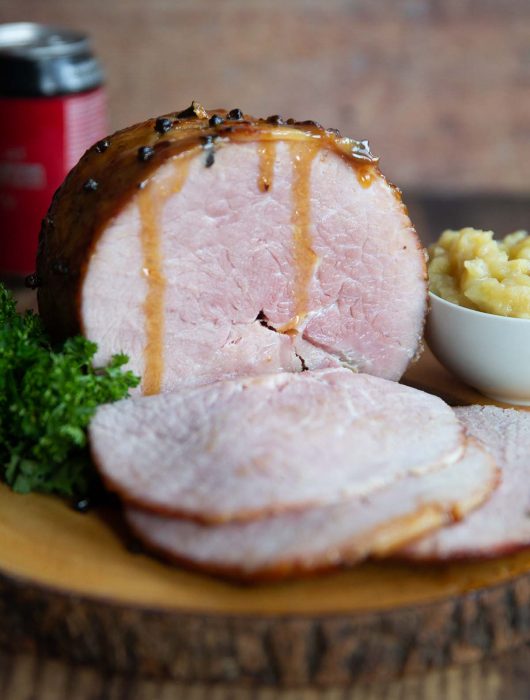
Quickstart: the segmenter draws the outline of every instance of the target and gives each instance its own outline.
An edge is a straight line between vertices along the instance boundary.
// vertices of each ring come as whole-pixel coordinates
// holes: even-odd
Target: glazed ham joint
[[[168,558],[211,572],[253,580],[350,565],[369,556],[387,556],[475,509],[489,497],[499,481],[498,465],[477,436],[472,439],[453,411],[438,398],[398,384],[405,369],[419,354],[427,305],[425,255],[398,191],[383,176],[365,141],[352,140],[312,122],[285,121],[277,116],[256,120],[237,109],[208,111],[195,102],[189,109],[125,129],[98,143],[84,155],[55,196],[42,228],[38,258],[39,310],[51,333],[59,339],[80,331],[98,344],[98,361],[105,362],[117,351],[129,355],[129,367],[143,378],[137,396],[99,409],[89,430],[93,457],[106,485],[123,498],[126,519],[141,540]],[[405,556],[420,556],[421,545],[407,549]]]
[[[118,351],[130,355],[130,368],[143,377],[142,393],[153,394],[238,376],[343,366],[397,381],[419,348],[426,309],[425,259],[398,191],[385,180],[365,143],[343,138],[312,123],[284,124],[281,119],[255,120],[236,111],[209,113],[196,105],[192,110],[135,126],[111,136],[88,151],[58,192],[43,226],[38,264],[40,312],[56,336],[63,337],[80,331],[98,343],[101,363]]]

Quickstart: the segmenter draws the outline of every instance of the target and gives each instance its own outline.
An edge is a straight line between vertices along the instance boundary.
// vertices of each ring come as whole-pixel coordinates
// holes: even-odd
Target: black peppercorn
[[[52,271],[54,274],[66,276],[69,275],[69,267],[64,261],[57,259],[52,264]]]
[[[235,121],[242,120],[243,118],[243,114],[241,110],[242,109],[236,108],[231,110],[230,110],[227,115],[227,119],[230,120]]]
[[[295,123],[299,126],[309,126],[314,127],[318,129],[323,129],[323,128],[319,123],[312,120],[304,120],[306,121],[297,122]]]
[[[75,500],[72,504],[73,509],[80,513],[84,513],[88,511],[91,506],[91,501],[87,498],[80,498]]]
[[[30,289],[35,289],[39,287],[40,285],[40,280],[36,272],[27,276],[26,277],[24,281],[25,286]]]
[[[216,127],[223,123],[223,119],[220,115],[216,114],[214,114],[209,120],[209,126],[214,127]]]
[[[97,181],[93,178],[89,178],[83,185],[83,189],[88,192],[92,192],[97,190],[99,186]]]
[[[101,153],[108,149],[110,145],[110,141],[108,139],[104,139],[95,144],[95,149],[97,153]]]
[[[137,153],[139,161],[145,162],[149,160],[153,157],[155,151],[152,147],[148,146],[143,146],[138,149]]]
[[[156,119],[154,130],[161,134],[165,134],[170,130],[172,126],[172,121],[168,118],[164,117],[160,117]]]

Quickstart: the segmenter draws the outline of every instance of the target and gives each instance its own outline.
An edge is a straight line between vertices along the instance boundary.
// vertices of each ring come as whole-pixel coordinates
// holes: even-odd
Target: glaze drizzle
[[[138,202],[141,220],[141,241],[143,257],[143,272],[147,281],[147,290],[144,306],[145,330],[145,363],[142,382],[142,392],[146,395],[160,393],[162,386],[164,370],[164,360],[165,292],[167,284],[163,269],[161,217],[165,203],[170,196],[179,192],[185,184],[189,168],[189,158],[180,158],[171,176],[160,182],[150,181],[138,196]]]
[[[293,255],[294,277],[294,314],[289,322],[278,330],[283,333],[297,332],[297,327],[309,310],[309,287],[316,262],[318,258],[312,247],[310,185],[312,163],[321,147],[321,143],[294,142],[289,144],[293,167],[292,182],[292,201]]]
[[[258,143],[259,166],[258,187],[261,192],[266,192],[272,187],[273,181],[274,169],[276,157],[276,142],[271,140]]]

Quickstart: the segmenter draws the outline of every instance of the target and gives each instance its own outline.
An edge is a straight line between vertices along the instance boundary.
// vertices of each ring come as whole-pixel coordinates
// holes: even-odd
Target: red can
[[[107,117],[102,68],[92,51],[87,36],[81,33],[30,23],[0,24],[0,273],[5,277],[18,277],[33,272],[40,224],[50,204],[54,192],[87,148],[107,133]]]

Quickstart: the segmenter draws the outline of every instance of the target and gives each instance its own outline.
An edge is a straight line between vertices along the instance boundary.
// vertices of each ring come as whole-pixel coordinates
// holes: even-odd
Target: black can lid
[[[98,87],[103,83],[104,77],[101,65],[92,52],[89,39],[84,33],[28,22],[0,24],[0,95],[5,96],[32,97],[37,96],[46,97],[83,92]]]

